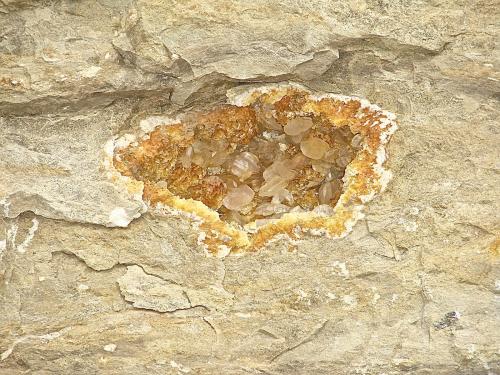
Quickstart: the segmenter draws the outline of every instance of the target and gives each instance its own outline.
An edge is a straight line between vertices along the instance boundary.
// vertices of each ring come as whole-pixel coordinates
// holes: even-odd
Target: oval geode
[[[199,240],[210,253],[224,255],[231,251],[254,250],[263,246],[278,235],[283,235],[292,240],[298,239],[305,233],[338,237],[345,235],[362,215],[362,206],[385,187],[391,174],[382,167],[386,159],[385,147],[396,127],[395,116],[362,99],[323,93],[314,93],[300,85],[286,84],[237,89],[228,92],[228,103],[204,112],[186,113],[174,119],[153,117],[142,121],[143,134],[135,136],[128,135],[114,141],[112,167],[133,185],[143,187],[143,199],[159,213],[186,213],[200,232]]]

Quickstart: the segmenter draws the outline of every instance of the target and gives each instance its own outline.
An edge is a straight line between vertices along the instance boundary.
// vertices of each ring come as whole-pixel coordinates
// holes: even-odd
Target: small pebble
[[[108,344],[103,347],[104,351],[110,352],[114,352],[116,350],[117,346],[116,344]]]

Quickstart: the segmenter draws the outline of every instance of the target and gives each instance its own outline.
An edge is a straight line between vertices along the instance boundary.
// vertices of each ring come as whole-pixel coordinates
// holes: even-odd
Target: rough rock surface
[[[280,1],[60,1],[0,0],[0,299],[0,374],[222,374],[495,374],[500,372],[499,273],[498,102],[498,4],[494,1]],[[142,117],[174,114],[189,108],[205,108],[224,101],[227,89],[252,83],[294,81],[316,90],[363,97],[398,115],[399,128],[389,147],[389,167],[395,175],[387,190],[366,207],[365,216],[344,239],[307,238],[292,251],[278,241],[257,253],[221,258],[207,257],[197,243],[197,234],[185,219],[144,213],[124,228],[107,227],[137,217],[145,208],[110,181],[102,165],[107,140],[138,128]]]

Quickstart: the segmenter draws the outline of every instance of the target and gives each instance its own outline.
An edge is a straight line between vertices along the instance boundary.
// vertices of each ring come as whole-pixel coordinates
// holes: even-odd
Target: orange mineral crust
[[[228,104],[218,106],[204,112],[193,112],[159,124],[146,135],[135,137],[135,142],[116,140],[114,149],[113,168],[135,184],[143,183],[143,198],[157,213],[172,214],[184,214],[190,217],[199,233],[199,241],[210,253],[222,255],[232,252],[257,250],[273,239],[285,237],[293,241],[307,234],[337,237],[344,236],[361,216],[362,205],[385,187],[391,175],[383,167],[386,158],[385,147],[396,127],[393,115],[359,98],[313,93],[301,86],[288,84],[253,88],[240,93],[228,92]]]

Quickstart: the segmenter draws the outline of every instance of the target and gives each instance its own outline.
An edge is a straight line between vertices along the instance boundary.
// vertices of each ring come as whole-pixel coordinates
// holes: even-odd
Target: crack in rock
[[[4,361],[10,356],[17,345],[26,341],[31,340],[41,340],[47,342],[58,338],[62,335],[68,331],[72,329],[72,327],[66,327],[58,331],[52,332],[42,335],[26,335],[16,339],[5,351],[0,354],[0,361]]]
[[[220,309],[220,306],[230,305],[231,300],[233,296],[222,289],[212,285],[202,289],[193,289],[170,283],[158,277],[146,274],[142,268],[136,265],[127,266],[127,272],[117,280],[121,293],[127,302],[131,302],[135,308],[152,310],[159,312],[174,312],[180,310],[185,310],[197,307],[202,307],[208,310]]]

